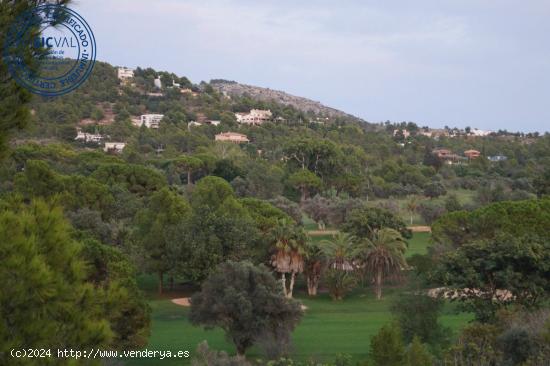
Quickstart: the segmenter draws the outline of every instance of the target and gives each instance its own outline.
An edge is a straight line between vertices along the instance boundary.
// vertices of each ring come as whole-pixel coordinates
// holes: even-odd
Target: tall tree
[[[413,223],[413,217],[416,212],[417,212],[418,208],[418,200],[416,196],[412,196],[407,202],[407,206],[406,204],[407,210],[410,214],[410,225],[414,224]]]
[[[306,277],[308,292],[308,296],[316,296],[318,288],[322,273],[326,266],[326,258],[319,244],[309,238],[306,242],[306,248],[304,268],[304,273]]]
[[[218,326],[224,330],[228,339],[234,343],[238,356],[244,356],[247,349],[256,343],[263,337],[269,336],[273,340],[279,342],[287,342],[291,333],[301,319],[302,311],[298,302],[286,298],[270,272],[263,266],[256,267],[248,262],[227,262],[220,265],[207,279],[202,285],[201,291],[191,297],[191,310],[189,315],[191,323],[204,326],[207,330]]]
[[[174,160],[173,164],[174,163],[178,172],[185,172],[187,175],[187,185],[193,185],[193,173],[203,167],[203,161],[193,156],[184,156]]]
[[[276,226],[272,229],[271,234],[275,243],[275,253],[272,258],[272,265],[281,275],[281,281],[284,294],[289,298],[292,298],[296,275],[304,271],[304,256],[306,253],[306,238],[303,229],[297,226],[288,219],[283,218],[279,220]],[[290,281],[287,288],[286,274],[290,273]]]
[[[412,233],[406,226],[405,222],[388,210],[380,208],[364,206],[356,209],[353,209],[347,218],[346,222],[342,225],[341,229],[346,232],[357,238],[372,238],[374,231],[384,228],[391,228],[400,232],[404,238],[412,238]]]
[[[44,360],[40,358],[19,360],[10,357],[10,350],[14,348],[88,349],[94,347],[109,347],[113,336],[105,310],[98,299],[102,294],[91,284],[86,282],[87,272],[85,263],[81,257],[81,245],[71,237],[71,228],[64,218],[60,208],[52,207],[43,201],[37,200],[27,206],[17,202],[7,204],[8,208],[0,208],[0,282],[3,286],[0,295],[0,365],[42,365]]]
[[[364,238],[360,243],[357,254],[365,268],[368,274],[372,276],[374,281],[376,298],[380,300],[382,296],[382,287],[385,280],[390,277],[395,277],[399,275],[402,269],[406,268],[407,264],[404,255],[407,248],[406,242],[398,231],[388,228],[384,228],[379,230],[374,230],[372,239],[368,238]]]
[[[355,265],[354,261],[356,253],[356,244],[353,237],[349,234],[340,232],[336,234],[329,240],[323,240],[321,243],[321,249],[328,261],[329,267],[342,271],[351,271],[355,269]]]
[[[174,259],[170,256],[174,253],[178,253],[176,246],[183,246],[183,236],[177,234],[185,230],[185,225],[191,214],[191,209],[187,201],[175,193],[165,188],[152,195],[146,208],[140,211],[136,216],[136,230],[134,234],[137,242],[141,243],[148,270],[158,275],[158,292],[162,294],[164,275],[175,268]],[[180,242],[174,241],[175,237],[181,238]]]
[[[304,203],[304,202],[309,196],[314,189],[318,189],[322,186],[322,182],[320,178],[313,173],[307,170],[301,170],[289,176],[288,181],[289,184],[297,189],[301,192],[301,196],[300,203]]]
[[[507,234],[502,234],[493,239],[480,240],[465,244],[453,251],[449,251],[441,258],[434,278],[454,293],[467,309],[474,312],[478,320],[486,322],[494,320],[498,310],[514,305],[519,305],[525,308],[533,308],[539,306],[550,298],[550,242],[534,235],[528,235],[517,237]]]
[[[112,347],[120,350],[140,348],[147,345],[150,327],[150,308],[145,298],[138,287],[136,280],[136,272],[134,267],[126,256],[119,250],[111,246],[104,245],[93,239],[84,239],[83,244],[82,255],[88,264],[88,272],[87,281],[93,284],[98,291],[97,298],[103,305],[104,310],[108,317],[114,336],[112,343]]]
[[[338,233],[330,240],[325,240],[321,242],[321,250],[326,258],[328,267],[325,275],[325,279],[331,296],[334,300],[342,300],[344,296],[356,286],[358,277],[356,273],[358,269],[355,259],[356,243],[353,237],[345,233]]]

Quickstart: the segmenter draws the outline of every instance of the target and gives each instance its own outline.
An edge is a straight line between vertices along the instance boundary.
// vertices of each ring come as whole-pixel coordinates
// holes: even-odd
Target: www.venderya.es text
[[[172,350],[125,350],[121,351],[115,350],[105,350],[92,348],[87,350],[61,349],[54,349],[44,348],[40,349],[26,348],[19,349],[12,349],[10,353],[13,358],[66,358],[81,359],[85,358],[90,359],[117,358],[153,358],[163,360],[161,359],[174,358],[186,358],[190,357],[190,352],[186,350],[170,351]]]

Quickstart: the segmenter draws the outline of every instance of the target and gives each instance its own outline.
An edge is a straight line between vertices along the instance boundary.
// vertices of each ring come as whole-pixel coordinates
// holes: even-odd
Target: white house
[[[117,70],[117,75],[120,80],[124,80],[129,79],[134,77],[134,70],[129,68],[123,67],[118,67]]]
[[[213,120],[207,120],[203,123],[210,125],[212,125],[217,126],[221,124],[221,121]]]
[[[103,138],[104,138],[102,135],[83,132],[81,130],[77,130],[77,135],[74,140],[81,140],[79,141],[89,142],[100,143]]]
[[[144,125],[148,128],[153,128],[158,129],[161,121],[164,116],[163,114],[145,114],[140,116],[140,120],[135,123],[136,126],[140,127]]]
[[[196,121],[192,121],[188,123],[188,127],[197,127],[202,126],[202,123]]]
[[[122,152],[125,147],[126,144],[123,142],[105,142],[104,151],[107,152],[113,152],[118,153]]]
[[[162,83],[160,77],[158,77],[154,79],[154,86],[159,89],[162,89]]]
[[[471,136],[484,137],[489,135],[493,133],[493,131],[486,131],[475,128],[473,129],[471,129],[470,134]]]
[[[248,113],[235,113],[236,118],[238,123],[253,125],[260,125],[268,121],[272,120],[272,112],[269,110],[261,110],[253,109]]]

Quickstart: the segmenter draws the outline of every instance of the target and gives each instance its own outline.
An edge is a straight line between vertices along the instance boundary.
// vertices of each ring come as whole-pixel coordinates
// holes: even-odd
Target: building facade
[[[481,153],[479,151],[471,149],[472,150],[468,150],[464,151],[464,155],[469,159],[471,160],[480,157]]]
[[[241,143],[247,143],[250,141],[247,137],[246,135],[233,132],[224,132],[226,133],[222,133],[215,135],[215,141],[222,141],[236,143],[240,144]]]
[[[269,110],[263,110],[253,109],[248,113],[235,113],[236,118],[238,123],[246,124],[251,125],[260,125],[268,121],[272,121],[272,112]]]
[[[104,151],[107,152],[113,152],[118,153],[122,152],[125,147],[126,144],[123,142],[106,142],[104,146]]]
[[[150,128],[158,129],[161,121],[165,115],[161,114],[145,114],[140,116],[140,119],[136,125],[139,127],[145,125],[145,127]]]
[[[117,73],[118,79],[123,80],[129,79],[134,77],[134,70],[129,68],[124,67],[120,67],[117,69]]]
[[[77,130],[77,135],[74,140],[78,140],[80,141],[98,143],[98,144],[102,141],[104,137],[102,135],[83,132],[81,130]]]

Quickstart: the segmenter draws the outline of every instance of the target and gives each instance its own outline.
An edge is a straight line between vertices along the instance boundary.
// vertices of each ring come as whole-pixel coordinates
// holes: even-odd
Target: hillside
[[[238,83],[238,82],[217,79],[209,81],[211,85],[220,92],[230,96],[237,96],[241,97],[246,95],[254,99],[267,102],[274,101],[280,104],[291,106],[303,112],[307,113],[312,112],[312,113],[335,118],[350,118],[365,122],[359,118],[337,109],[330,107],[324,105],[318,101],[314,101],[303,97],[292,95],[283,91]]]

